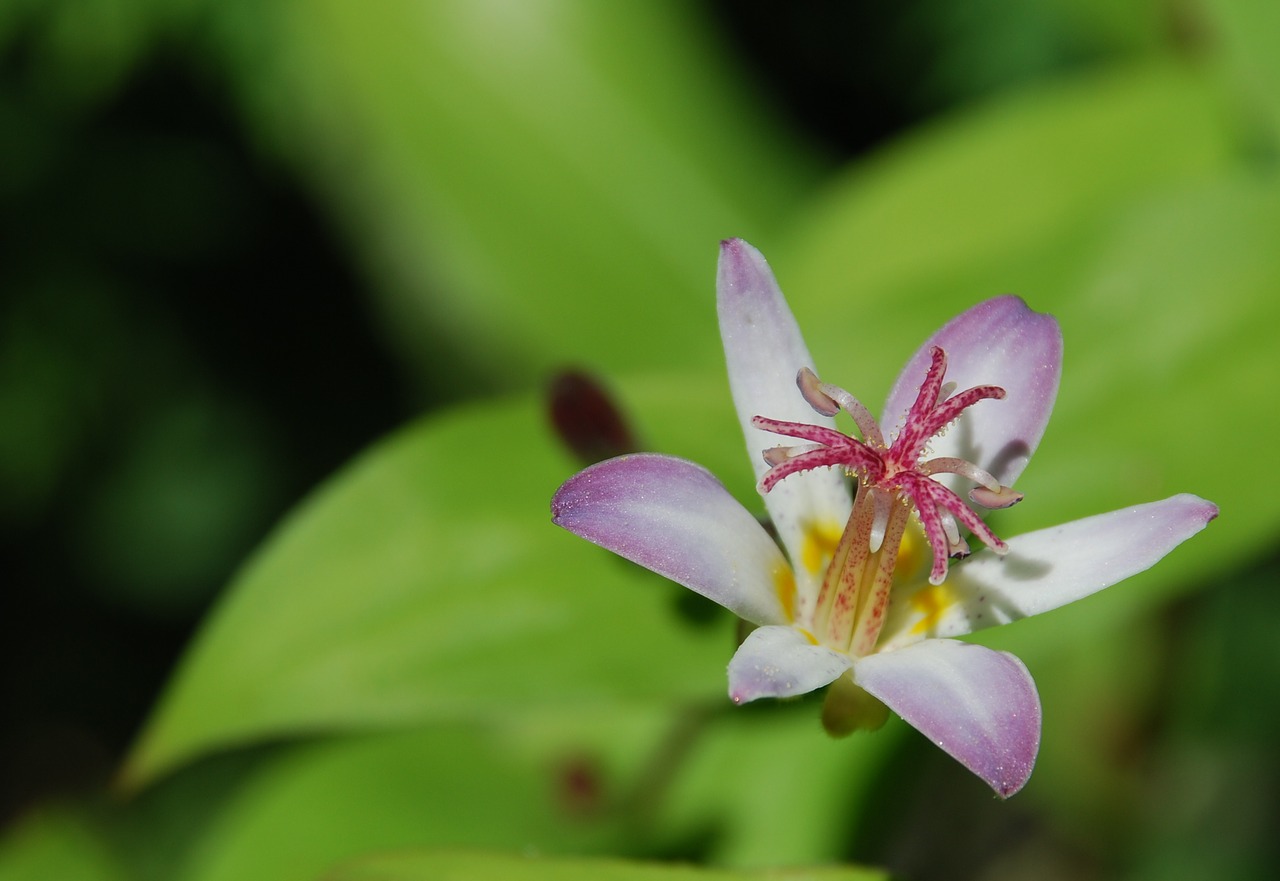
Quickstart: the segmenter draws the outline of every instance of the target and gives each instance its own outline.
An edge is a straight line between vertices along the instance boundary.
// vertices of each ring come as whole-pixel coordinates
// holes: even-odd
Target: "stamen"
[[[762,459],[771,466],[779,465],[801,454],[824,448],[819,444],[806,444],[793,446],[778,446],[762,450]]]
[[[805,400],[820,414],[829,417],[834,416],[843,408],[853,419],[864,439],[868,444],[883,449],[885,445],[882,433],[878,423],[867,408],[851,394],[842,388],[821,381],[811,369],[804,367],[798,372],[796,382]]]
[[[971,551],[967,542],[960,533],[958,525],[953,514],[948,511],[942,511],[941,516],[945,533],[949,542],[948,555],[951,559],[960,559],[970,555]]]
[[[941,473],[953,473],[962,476],[987,489],[993,494],[997,494],[1001,488],[999,483],[991,474],[966,460],[953,457],[938,457],[922,463],[917,467],[922,474],[931,475]]]
[[[1002,509],[1010,507],[1023,499],[1024,495],[1007,486],[999,485],[994,491],[984,484],[971,490],[968,496],[972,501],[989,509]]]
[[[870,549],[872,553],[878,552],[882,547],[891,511],[892,501],[887,493],[868,487],[866,491],[874,493],[873,500],[875,504],[874,515],[870,536]]]
[[[950,547],[954,547],[960,543],[961,538],[957,524],[953,515],[946,511],[942,516],[942,524]]]
[[[769,466],[776,466],[792,458],[791,451],[794,448],[778,446],[778,447],[769,448],[762,451],[762,458]]]
[[[824,416],[833,417],[839,412],[840,406],[838,402],[826,394],[822,387],[822,383],[813,371],[807,367],[803,367],[797,374],[796,383],[804,399],[819,413]]]

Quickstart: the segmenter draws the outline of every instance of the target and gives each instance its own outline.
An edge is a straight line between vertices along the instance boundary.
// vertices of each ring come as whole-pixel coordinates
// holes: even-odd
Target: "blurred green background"
[[[716,877],[883,877],[874,869],[769,875],[778,867],[860,863],[917,879],[1271,878],[1280,866],[1275,557],[1280,505],[1264,470],[1277,428],[1275,331],[1280,314],[1280,6],[1270,0],[743,2],[208,0],[9,0],[0,7],[0,613],[4,714],[0,737],[0,879],[230,879],[574,877],[637,878],[626,864],[571,862],[601,856],[718,866]],[[1062,321],[1067,355],[1058,409],[1021,488],[1029,502],[998,517],[1004,535],[1189,490],[1219,503],[1221,519],[1149,573],[1061,612],[982,636],[1028,661],[1046,705],[1041,759],[1028,789],[1006,804],[896,719],[875,736],[827,741],[813,699],[734,710],[723,695],[735,624],[548,523],[553,489],[582,464],[551,424],[548,388],[568,368],[597,378],[641,445],[706,463],[746,504],[756,504],[724,378],[712,300],[717,240],[746,237],[769,257],[824,374],[874,406],[924,336],[975,301],[1011,290]],[[569,860],[530,867],[509,857],[533,852]]]

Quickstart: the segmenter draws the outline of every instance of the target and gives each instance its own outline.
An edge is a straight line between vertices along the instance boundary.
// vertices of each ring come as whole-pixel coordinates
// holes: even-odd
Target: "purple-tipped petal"
[[[768,468],[761,451],[784,443],[786,439],[751,426],[755,416],[834,428],[834,419],[817,414],[797,386],[797,377],[802,367],[813,371],[813,363],[799,329],[769,267],[760,252],[739,238],[722,241],[717,274],[717,304],[732,396],[746,440],[749,457],[757,483]],[[800,559],[806,529],[825,519],[838,530],[848,517],[852,504],[844,476],[839,470],[821,469],[789,477],[764,496],[765,505],[782,540],[794,559]],[[796,573],[802,584],[816,580],[809,572]]]
[[[1012,487],[1042,437],[1057,394],[1062,362],[1062,334],[1053,316],[1034,312],[1017,296],[1002,296],[980,303],[950,321],[924,343],[907,364],[888,397],[882,428],[894,436],[911,406],[930,365],[932,346],[942,347],[947,356],[946,380],[960,392],[975,386],[996,385],[1008,393],[1004,400],[982,400],[965,412],[953,426],[929,445],[930,457],[954,456],[972,462],[991,473],[999,483]]]
[[[1219,513],[1216,506],[1196,496],[1184,493],[1164,500],[1094,516],[1010,539],[1004,557],[986,550],[951,568],[951,576],[940,588],[924,585],[898,591],[879,644],[890,649],[926,638],[958,636],[1044,612],[1083,598],[1151,567],[1182,542],[1199,532]]]
[[[898,651],[877,653],[857,661],[853,670],[856,683],[878,699],[984,781],[1005,799],[1021,789],[1031,775],[1040,742],[1041,708],[1035,685],[1025,666],[1016,656],[975,645],[949,640],[930,640]]]
[[[789,566],[776,544],[758,522],[706,469],[685,460],[656,454],[638,454],[609,460],[587,468],[564,483],[552,499],[553,523],[698,592],[753,623],[781,623],[789,619],[778,594],[790,592],[793,584]]]
[[[795,628],[783,626],[766,626],[753,631],[741,645],[728,666],[729,697],[736,703],[743,703],[764,697],[783,698],[807,693],[830,683],[847,671],[853,662],[848,656],[815,644]]]

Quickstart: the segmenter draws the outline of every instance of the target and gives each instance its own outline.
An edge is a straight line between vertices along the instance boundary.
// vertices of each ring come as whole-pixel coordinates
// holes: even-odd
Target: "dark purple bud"
[[[583,371],[567,370],[554,375],[548,387],[548,402],[550,418],[556,434],[569,450],[585,465],[591,464],[620,455],[638,451],[638,445],[622,412],[606,389],[593,377]]]

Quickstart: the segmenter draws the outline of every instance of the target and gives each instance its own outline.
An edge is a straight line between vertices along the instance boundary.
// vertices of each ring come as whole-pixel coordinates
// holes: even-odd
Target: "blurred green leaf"
[[[0,878],[4,881],[120,881],[126,877],[106,843],[95,830],[72,809],[60,807],[47,807],[31,813],[7,830],[0,842]]]
[[[409,853],[372,857],[349,864],[324,876],[324,881],[421,881],[443,879],[454,881],[481,881],[486,878],[515,881],[874,881],[889,877],[880,871],[849,867],[778,869],[758,871],[703,869],[690,866],[631,863],[614,860],[585,859],[562,859],[469,853],[444,852],[440,853]]]
[[[200,394],[192,388],[181,403],[156,404],[123,427],[130,440],[116,457],[102,456],[105,476],[87,484],[84,503],[75,516],[74,549],[96,587],[115,602],[147,609],[151,615],[206,604],[219,577],[233,567],[264,525],[254,503],[277,493],[270,439],[258,414],[214,394]]]
[[[636,764],[661,732],[661,716],[601,712],[534,716],[514,713],[496,723],[438,726],[394,733],[337,738],[284,751],[233,798],[192,849],[182,881],[307,881],[334,863],[370,852],[411,847],[444,847],[601,853],[619,848],[626,833],[604,809],[619,793],[617,762]]]
[[[1196,7],[1206,19],[1202,24],[1214,51],[1213,59],[1228,81],[1246,136],[1264,165],[1273,167],[1280,156],[1280,53],[1276,53],[1280,38],[1280,5],[1270,0],[1204,0]]]
[[[808,864],[836,859],[843,853],[851,831],[850,807],[895,737],[831,741],[817,722],[817,703],[739,712],[725,704],[721,713],[693,705],[681,709],[613,708],[549,711],[515,710],[498,719],[368,735],[349,735],[284,749],[227,803],[190,852],[179,881],[304,881],[328,866],[360,855],[416,847],[442,847],[578,855],[680,853],[746,867]]]
[[[930,50],[918,88],[929,105],[943,106],[999,92],[1073,69],[1156,51],[1171,40],[1169,20],[1174,14],[1159,0],[1133,0],[1121,4],[1098,0],[1046,0],[1031,4],[1008,0],[977,0],[966,4],[924,3],[911,19],[919,41]]]
[[[1176,610],[1164,675],[1169,682],[1158,740],[1146,754],[1151,767],[1130,844],[1134,854],[1132,878],[1142,881],[1212,878],[1265,878],[1274,873],[1277,862],[1274,794],[1280,786],[1280,766],[1275,756],[1280,720],[1270,701],[1259,700],[1259,684],[1274,682],[1280,674],[1280,654],[1275,649],[1274,628],[1280,616],[1280,558],[1273,558],[1230,584],[1230,589],[1199,597]]]
[[[674,610],[679,588],[557,529],[550,522],[549,501],[558,484],[576,469],[548,434],[535,401],[478,406],[417,424],[373,449],[306,503],[247,566],[193,645],[128,763],[125,778],[136,785],[202,751],[271,736],[322,730],[404,724],[432,716],[500,716],[516,706],[565,705],[722,695],[725,664],[734,644],[728,615],[709,625],[682,624]],[[688,426],[704,403],[674,383],[658,383],[644,411],[659,421]]]
[[[112,97],[160,38],[185,29],[206,4],[201,0],[9,0],[0,7],[0,51],[16,38],[29,37],[36,46],[29,59],[23,58],[23,73],[31,77],[44,110],[60,116],[93,109]]]
[[[890,755],[910,729],[897,719],[878,732],[837,739],[825,735],[820,722],[821,695],[802,700],[734,707],[716,719],[690,751],[660,816],[663,837],[676,841],[698,829],[705,829],[712,841],[709,856],[711,863],[744,867],[802,865],[836,860],[847,854],[855,833],[877,808],[866,799]]]
[[[331,2],[284,3],[253,30],[230,27],[241,6],[224,12],[231,53],[246,39],[266,41],[249,64],[232,64],[261,127],[327,192],[385,298],[389,330],[427,379],[456,362],[490,384],[525,385],[565,359],[622,369],[650,366],[652,329],[680,362],[715,362],[714,323],[692,319],[714,279],[715,242],[728,235],[759,235],[786,214],[815,182],[815,162],[778,123],[754,107],[749,87],[694,6],[679,3],[609,4],[556,0],[514,6],[492,0],[360,5]]]
[[[1273,355],[1274,330],[1280,323],[1280,253],[1272,246],[1280,218],[1280,182],[1241,175],[1217,183],[1196,185],[1145,200],[1106,225],[1106,238],[1079,261],[1082,271],[1068,290],[1049,290],[1068,341],[1064,387],[1047,442],[1048,466],[1037,483],[1075,512],[1091,503],[1117,507],[1126,498],[1154,498],[1181,490],[1196,492],[1220,504],[1224,517],[1204,536],[1189,545],[1182,565],[1214,555],[1216,567],[1249,563],[1243,553],[1271,536],[1280,517],[1280,503],[1247,468],[1230,467],[1221,456],[1236,462],[1263,462],[1280,421],[1256,403],[1280,382],[1280,362]]]
[[[1160,616],[1150,615],[1126,620],[1104,613],[1091,617],[1086,630],[1074,628],[1056,615],[1043,620],[1076,636],[1075,646],[1059,646],[1056,652],[1036,650],[1034,638],[1016,640],[1036,680],[1044,712],[1040,752],[1032,779],[1023,793],[1060,828],[1069,830],[1097,852],[1126,845],[1126,838],[1134,833],[1134,788],[1142,771],[1139,745],[1157,737],[1150,729],[1162,699],[1175,696],[1162,693],[1171,686],[1167,637]],[[1182,684],[1172,685],[1175,694],[1181,694]],[[1012,628],[1008,635],[1018,637],[1020,628]],[[1087,651],[1080,647],[1087,637]]]
[[[924,333],[980,299],[1014,289],[1039,305],[1045,275],[1069,270],[1063,259],[1096,224],[1119,207],[1161,187],[1210,178],[1237,163],[1221,100],[1206,78],[1182,67],[1160,64],[1095,73],[1034,88],[928,126],[893,144],[832,182],[792,228],[791,247],[769,252],[813,350],[849,351],[849,336],[873,320],[878,332],[858,336],[856,350],[902,363]],[[869,378],[887,387],[898,366],[871,364]]]

